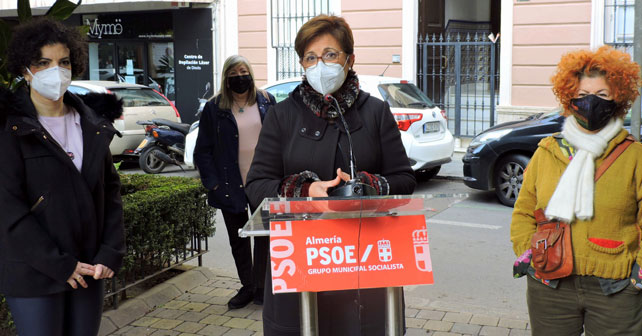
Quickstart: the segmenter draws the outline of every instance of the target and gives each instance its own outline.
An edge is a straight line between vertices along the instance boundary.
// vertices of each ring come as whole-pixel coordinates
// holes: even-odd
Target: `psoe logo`
[[[412,231],[414,232],[412,234],[413,241],[416,266],[420,271],[428,272],[432,272],[432,266],[430,256],[428,236],[426,229]]]
[[[378,248],[379,260],[382,262],[388,262],[392,260],[392,256],[391,245],[390,241],[385,239],[383,240],[379,240],[378,243]]]

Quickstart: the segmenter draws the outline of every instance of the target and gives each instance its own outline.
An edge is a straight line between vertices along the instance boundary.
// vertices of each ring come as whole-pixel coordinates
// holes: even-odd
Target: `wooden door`
[[[434,33],[438,35],[444,31],[445,23],[445,0],[419,0],[418,13],[418,30],[419,36],[425,37],[428,33],[432,35]]]

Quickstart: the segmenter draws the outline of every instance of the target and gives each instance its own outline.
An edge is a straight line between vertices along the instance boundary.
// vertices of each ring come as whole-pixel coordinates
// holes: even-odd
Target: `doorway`
[[[499,56],[499,41],[495,38],[500,30],[501,2],[496,0],[419,0],[418,15],[418,31],[416,55],[417,59],[417,83],[421,90],[448,114],[448,127],[454,135],[460,137],[471,137],[495,124],[495,106],[498,102]]]

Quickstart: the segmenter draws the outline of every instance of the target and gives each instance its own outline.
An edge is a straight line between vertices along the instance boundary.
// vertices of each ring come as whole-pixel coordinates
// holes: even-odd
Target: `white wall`
[[[403,22],[402,27],[402,78],[412,81],[413,83],[416,82],[417,64],[416,49],[418,25],[418,5],[416,0],[403,0],[402,9]]]

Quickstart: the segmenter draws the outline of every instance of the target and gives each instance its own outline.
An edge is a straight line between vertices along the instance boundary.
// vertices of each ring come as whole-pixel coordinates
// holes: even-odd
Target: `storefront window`
[[[89,80],[100,80],[117,81],[114,56],[115,47],[113,43],[89,43],[88,51],[89,55]]]
[[[174,47],[173,42],[154,42],[149,44],[149,48],[148,52],[149,58],[149,74],[151,78],[160,85],[161,91],[170,101],[175,101],[174,61]]]
[[[141,42],[133,42],[129,43],[118,43],[118,60],[119,70],[118,72],[126,83],[145,84],[144,69],[143,67],[144,63],[144,44]]]

